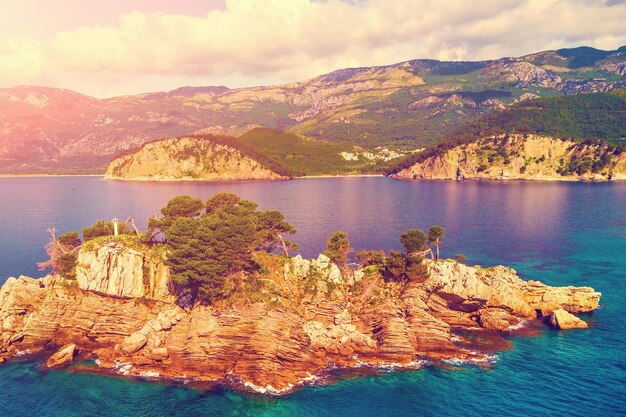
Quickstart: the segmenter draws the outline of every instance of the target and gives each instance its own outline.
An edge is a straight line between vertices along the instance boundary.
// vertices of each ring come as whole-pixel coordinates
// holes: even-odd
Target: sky
[[[65,88],[100,98],[153,91],[165,91],[188,85],[221,85],[236,87],[276,84],[303,80],[340,68],[389,64],[419,58],[450,60],[477,60],[522,55],[543,50],[585,45],[603,49],[614,49],[626,44],[626,0],[109,0],[105,1],[71,0],[0,0],[0,88],[26,84]]]

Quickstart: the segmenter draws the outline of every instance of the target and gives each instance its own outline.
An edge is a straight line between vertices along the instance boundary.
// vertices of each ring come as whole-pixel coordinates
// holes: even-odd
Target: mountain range
[[[604,92],[626,87],[626,46],[612,51],[604,51],[587,47],[540,52],[520,57],[472,62],[449,62],[419,59],[386,66],[342,69],[305,81],[275,86],[232,89],[225,87],[184,87],[171,91],[98,99],[67,90],[43,87],[27,86],[0,89],[0,173],[102,173],[111,158],[152,140],[198,133],[239,136],[256,127],[269,127],[323,143],[335,143],[341,147],[356,145],[367,150],[382,146],[405,151],[438,143],[467,123],[516,103],[530,99],[590,92]]]

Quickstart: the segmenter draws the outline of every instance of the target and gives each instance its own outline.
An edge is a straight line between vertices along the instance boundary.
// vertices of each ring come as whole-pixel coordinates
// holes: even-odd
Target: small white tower
[[[112,221],[114,229],[114,236],[118,236],[118,219],[115,217]]]

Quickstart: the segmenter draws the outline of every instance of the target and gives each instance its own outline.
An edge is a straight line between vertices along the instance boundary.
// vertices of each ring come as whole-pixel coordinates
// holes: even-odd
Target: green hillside
[[[356,154],[367,151],[352,144],[338,142],[328,142],[315,139],[303,138],[294,134],[268,128],[255,128],[239,137],[209,134],[200,134],[186,135],[202,141],[206,140],[215,144],[224,145],[236,149],[243,155],[254,159],[270,170],[278,174],[289,177],[316,175],[351,174],[381,172],[381,163],[362,157],[357,160],[348,160],[340,156],[342,152]],[[161,139],[144,143],[141,147],[124,152],[113,159],[136,152],[150,143],[158,143],[167,139]],[[184,159],[190,153],[201,152],[199,148],[186,150],[176,156],[180,159]]]
[[[617,147],[626,146],[626,90],[621,89],[606,93],[589,93],[530,100],[515,104],[503,110],[496,111],[467,124],[446,137],[442,142],[428,148],[423,152],[399,160],[385,171],[390,175],[424,160],[430,156],[437,155],[461,144],[471,142],[487,136],[508,133],[522,133],[545,135],[564,139],[569,138],[581,141],[600,140]]]
[[[368,160],[348,161],[341,156],[340,152],[354,152],[354,145],[338,142],[330,142],[313,139],[303,138],[291,133],[287,133],[267,128],[254,128],[237,139],[241,145],[274,161],[278,161],[290,169],[294,176],[343,174],[365,172],[373,172],[376,168],[376,163]]]

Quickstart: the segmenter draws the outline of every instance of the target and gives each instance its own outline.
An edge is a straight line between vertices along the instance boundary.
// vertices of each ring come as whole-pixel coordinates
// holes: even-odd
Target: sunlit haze
[[[67,88],[98,97],[173,89],[185,85],[225,85],[231,87],[273,84],[301,80],[344,67],[381,65],[417,58],[456,60],[473,60],[521,55],[548,49],[585,45],[603,49],[614,49],[626,43],[624,27],[626,3],[620,0],[501,0],[467,1],[399,0],[339,1],[283,0],[123,1],[91,2],[64,0],[43,3],[35,0],[17,2],[2,0],[0,19],[0,88],[28,84]]]

